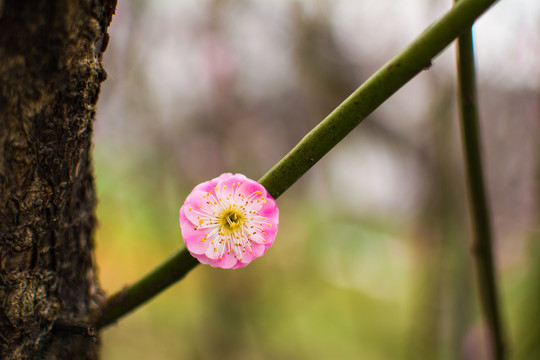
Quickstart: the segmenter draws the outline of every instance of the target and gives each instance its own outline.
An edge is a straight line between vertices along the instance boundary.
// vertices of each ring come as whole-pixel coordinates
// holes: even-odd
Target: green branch
[[[479,294],[482,308],[490,333],[490,342],[495,360],[504,360],[504,338],[499,311],[495,269],[492,248],[492,239],[489,208],[485,190],[481,152],[480,135],[477,105],[476,81],[472,29],[469,29],[458,38],[458,51],[457,55],[458,69],[459,97],[460,101],[462,141],[466,170],[471,218],[474,231],[473,244],[473,254],[479,286]]]
[[[446,47],[466,29],[470,27],[476,19],[496,1],[494,0],[462,0],[421,34],[409,46],[383,66],[308,134],[282,159],[259,180],[272,196],[276,199],[291,186],[374,110],[422,70],[430,67],[432,59]],[[113,295],[106,302],[101,319],[97,321],[99,328],[108,325],[148,300],[183,276],[198,264],[184,248],[141,280]],[[175,276],[168,274],[167,269],[175,270]],[[172,262],[184,262],[184,264],[172,264]]]
[[[300,141],[295,148],[273,167],[260,181],[274,197],[279,196],[293,184],[372,112],[392,95],[421,71],[430,67],[432,59],[446,47],[466,29],[471,26],[475,19],[492,4],[495,0],[463,0],[436,22],[429,27],[405,49],[382,67],[353,93],[326,118]]]
[[[182,278],[199,263],[186,249],[184,249],[174,254],[153,270],[144,277],[132,285],[121,290],[107,299],[106,305],[100,319],[97,323],[97,327],[101,328],[110,324],[116,321],[124,315],[128,313]]]

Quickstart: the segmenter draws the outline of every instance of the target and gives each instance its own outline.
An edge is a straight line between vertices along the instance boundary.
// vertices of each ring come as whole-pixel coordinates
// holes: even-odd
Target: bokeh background
[[[471,242],[457,114],[454,47],[450,47],[427,69],[383,105],[278,200],[281,218],[277,240],[267,254],[243,269],[228,271],[199,266],[180,282],[102,333],[103,359],[475,359],[488,359],[470,252]],[[99,199],[96,259],[103,288],[110,293],[138,279],[183,245],[178,224],[178,211],[188,193],[197,184],[227,172],[239,172],[257,180],[350,93],[452,5],[448,0],[268,1],[228,1],[218,0],[136,1],[120,0],[110,30],[111,40],[103,62],[110,76],[102,87],[95,126],[94,159]],[[540,4],[536,0],[502,1],[477,22],[475,30],[486,175],[492,212],[503,319],[513,359],[540,359],[540,311],[539,180],[540,150]]]

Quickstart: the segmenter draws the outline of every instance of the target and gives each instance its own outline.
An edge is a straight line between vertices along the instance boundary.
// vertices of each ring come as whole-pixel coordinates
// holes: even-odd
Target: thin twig
[[[486,10],[497,0],[463,0],[422,33],[409,46],[383,66],[308,134],[282,159],[259,180],[271,195],[276,199],[291,186],[362,121],[401,87],[423,70],[428,69],[432,63],[432,59],[446,47],[467,28]],[[97,322],[100,328],[107,326],[154,296],[162,290],[183,277],[198,264],[184,248],[141,280],[111,296],[105,305],[101,319]],[[173,277],[168,271],[174,271]]]
[[[442,17],[430,26],[400,53],[384,65],[309,133],[261,179],[261,183],[275,197],[281,194],[293,184],[361,122],[379,106],[411,79],[423,70],[429,70],[432,66],[432,59],[462,33],[463,29],[470,27],[475,20],[496,1],[492,0],[462,0]]]
[[[474,234],[473,241],[473,250],[474,260],[479,286],[479,295],[482,308],[490,334],[489,341],[491,345],[493,355],[496,360],[503,360],[505,356],[504,336],[499,311],[496,276],[492,246],[492,237],[489,206],[484,183],[480,138],[477,104],[477,98],[472,29],[470,29],[458,37],[458,55],[457,53],[459,93],[461,113],[461,124],[463,149],[466,167],[470,212]]]
[[[185,276],[189,271],[199,264],[198,260],[191,256],[187,250],[183,249],[174,254],[140,280],[130,286],[123,289],[108,298],[100,320],[97,326],[100,328],[107,326],[144,303],[157,294]]]

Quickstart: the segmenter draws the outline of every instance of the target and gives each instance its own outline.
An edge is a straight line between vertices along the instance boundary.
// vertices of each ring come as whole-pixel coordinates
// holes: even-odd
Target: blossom
[[[193,190],[188,196],[180,210],[180,227],[187,250],[202,263],[221,268],[237,268],[245,266],[254,259],[263,255],[274,241],[277,232],[279,211],[274,200],[262,185],[240,174],[225,173],[216,178],[198,185]]]

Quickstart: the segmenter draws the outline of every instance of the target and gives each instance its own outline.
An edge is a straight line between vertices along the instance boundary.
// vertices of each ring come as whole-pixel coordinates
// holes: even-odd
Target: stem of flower
[[[308,134],[283,158],[258,181],[276,199],[291,186],[374,110],[411,79],[423,70],[431,66],[432,59],[446,47],[466,29],[470,27],[476,19],[497,0],[462,0],[423,32],[405,49],[383,66]],[[199,263],[184,249],[174,255],[142,279],[110,297],[106,302],[101,317],[97,322],[100,328],[115,322],[121,317],[142,304],[185,275]]]
[[[97,328],[102,328],[113,323],[123,316],[142,304],[183,277],[199,263],[185,248],[178,251],[141,279],[132,285],[121,290],[107,299],[103,312],[97,324]]]
[[[459,94],[461,113],[461,124],[462,140],[468,188],[470,211],[474,234],[472,247],[479,288],[479,295],[482,308],[490,334],[489,339],[494,359],[503,360],[505,356],[503,330],[499,313],[496,277],[492,247],[492,238],[489,209],[483,177],[477,101],[476,81],[472,30],[471,28],[458,37],[458,50],[457,54]]]
[[[409,46],[383,66],[310,132],[283,158],[261,178],[260,182],[274,198],[280,195],[293,184],[372,112],[405,84],[420,72],[431,67],[433,58],[438,54],[476,20],[495,0],[462,0],[415,39]]]

